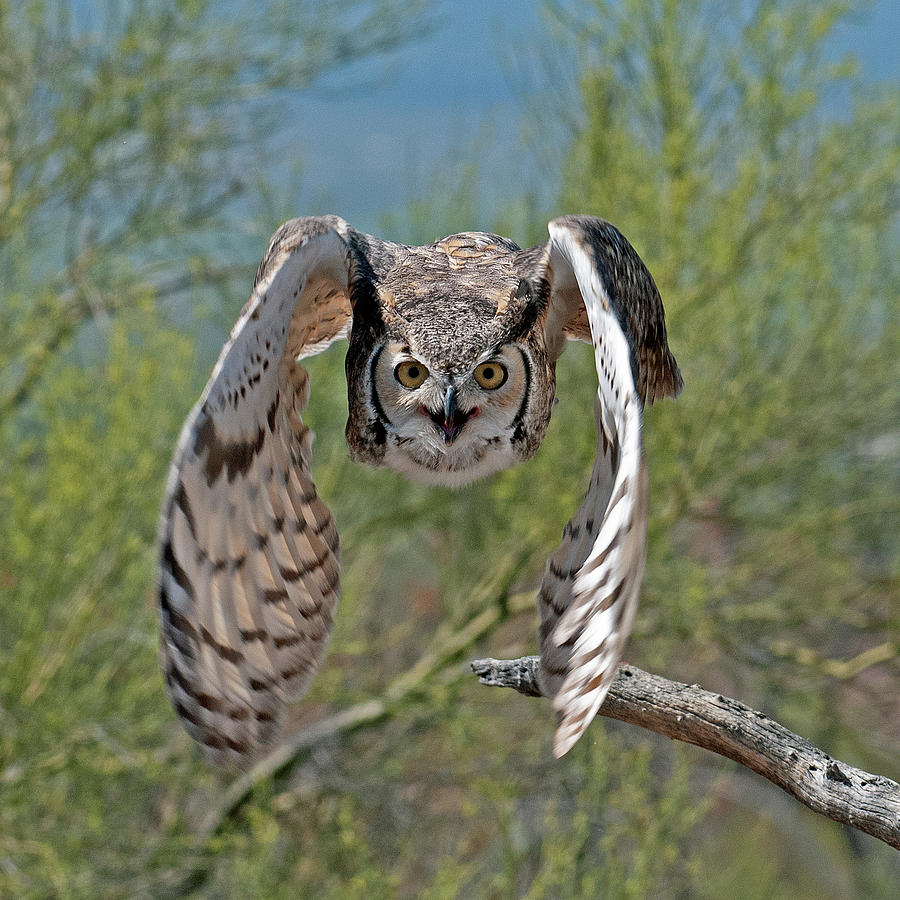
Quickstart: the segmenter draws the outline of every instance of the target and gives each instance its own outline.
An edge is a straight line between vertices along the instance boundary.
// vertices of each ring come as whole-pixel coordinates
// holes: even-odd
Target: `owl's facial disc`
[[[409,476],[431,483],[458,485],[509,466],[521,458],[514,444],[517,420],[521,420],[527,401],[529,366],[526,350],[517,344],[507,345],[485,353],[471,363],[452,368],[437,366],[408,344],[391,341],[381,346],[372,356],[372,385],[376,411],[380,412],[387,436],[384,464]]]

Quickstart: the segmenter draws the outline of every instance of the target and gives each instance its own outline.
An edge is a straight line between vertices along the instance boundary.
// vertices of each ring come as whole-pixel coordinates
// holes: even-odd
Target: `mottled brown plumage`
[[[352,458],[432,483],[459,484],[529,458],[545,436],[555,389],[555,364],[568,337],[592,342],[598,370],[597,453],[589,490],[550,559],[539,595],[542,680],[561,717],[554,750],[561,756],[589,724],[610,683],[634,615],[645,556],[647,479],[641,446],[640,413],[643,402],[679,393],[682,378],[667,345],[662,303],[652,279],[632,247],[612,225],[590,217],[567,217],[551,222],[549,242],[523,251],[506,238],[482,233],[457,234],[425,247],[409,247],[358,233],[336,216],[291,220],[275,232],[258,271],[253,291],[180,438],[167,490],[160,529],[159,603],[162,621],[162,658],[170,695],[186,727],[215,762],[244,764],[276,734],[285,703],[302,693],[325,652],[339,590],[338,532],[309,475],[309,436],[301,418],[309,390],[307,374],[295,361],[322,350],[340,336],[349,338],[346,366],[350,407],[346,435]]]

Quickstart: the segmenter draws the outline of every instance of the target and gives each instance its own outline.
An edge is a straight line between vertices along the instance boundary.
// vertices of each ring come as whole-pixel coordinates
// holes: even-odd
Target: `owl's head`
[[[346,427],[351,456],[358,461],[386,466],[424,483],[458,486],[505,468],[534,454],[547,429],[555,382],[542,337],[540,289],[516,273],[506,246],[495,262],[462,269],[430,265],[418,279],[386,279],[379,287],[378,305],[383,313],[378,328],[353,333],[347,359],[350,416]]]

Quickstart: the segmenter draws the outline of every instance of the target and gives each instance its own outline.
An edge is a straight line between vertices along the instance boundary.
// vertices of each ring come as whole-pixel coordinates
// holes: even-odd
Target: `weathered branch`
[[[870,834],[900,850],[900,785],[886,777],[875,775],[838,761],[765,715],[736,700],[701,689],[698,685],[685,685],[623,664],[600,710],[601,715],[637,725],[670,738],[694,744],[727,757],[765,777],[816,812]],[[511,688],[529,696],[542,696],[537,677],[539,657],[525,657],[513,660],[476,659],[470,665],[483,684]]]

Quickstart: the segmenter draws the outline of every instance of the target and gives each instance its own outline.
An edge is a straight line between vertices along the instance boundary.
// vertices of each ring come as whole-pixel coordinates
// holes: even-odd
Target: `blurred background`
[[[525,246],[546,240],[546,220],[567,211],[602,215],[621,227],[652,270],[665,300],[671,343],[687,383],[682,397],[647,411],[645,433],[651,476],[650,560],[628,661],[744,700],[850,764],[900,779],[900,668],[898,664],[900,472],[900,196],[899,11],[894,2],[635,0],[495,3],[429,0],[0,0],[0,896],[17,897],[897,897],[900,856],[878,841],[819,817],[734,763],[620,723],[598,720],[568,757],[552,759],[550,705],[476,684],[468,659],[535,652],[534,594],[547,556],[586,486],[594,447],[591,398],[596,386],[588,347],[571,346],[559,364],[559,400],[545,445],[532,462],[463,491],[418,488],[389,473],[351,466],[343,440],[346,400],[341,345],[312,360],[313,474],[343,533],[344,590],[329,658],[294,717],[299,728],[373,698],[386,701],[380,717],[330,735],[254,790],[232,817],[213,815],[232,777],[204,766],[169,706],[158,669],[153,540],[172,446],[249,289],[270,232],[286,217],[331,212],[383,237],[419,244],[458,230],[497,230]]]

